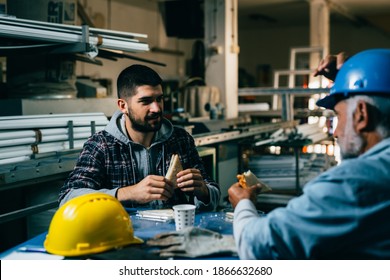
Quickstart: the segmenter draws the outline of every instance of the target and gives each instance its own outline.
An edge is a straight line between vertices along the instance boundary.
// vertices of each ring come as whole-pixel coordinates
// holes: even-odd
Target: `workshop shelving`
[[[324,49],[316,47],[292,48],[290,52],[290,66],[288,70],[277,70],[274,74],[274,88],[239,88],[238,96],[243,100],[264,100],[266,96],[269,101],[267,110],[241,111],[240,115],[249,115],[260,123],[279,120],[297,122],[293,130],[280,130],[271,135],[266,139],[260,139],[256,142],[243,142],[241,149],[242,155],[241,172],[250,169],[259,178],[272,188],[273,192],[259,195],[258,200],[260,210],[270,210],[274,207],[283,206],[292,198],[301,194],[304,186],[308,181],[335,164],[334,156],[323,153],[302,154],[307,146],[327,142],[323,145],[333,145],[334,143],[325,126],[326,122],[311,123],[309,117],[324,118],[324,110],[311,106],[302,107],[294,106],[294,99],[301,97],[308,99],[315,97],[317,99],[328,93],[329,89],[323,86],[322,76],[318,78],[317,88],[310,88],[308,82],[315,69],[296,69],[296,55],[302,53],[319,53],[322,59]],[[296,76],[304,76],[307,84],[296,86]],[[287,76],[287,86],[280,87],[280,76]],[[261,109],[263,103],[253,103],[254,108]],[[276,149],[277,153],[271,152],[271,148]]]
[[[90,28],[88,25],[78,26],[63,24],[44,22],[32,20],[20,19],[14,17],[1,15],[0,18],[0,37],[14,39],[33,40],[41,43],[34,45],[19,46],[17,47],[13,46],[9,47],[4,46],[0,47],[0,51],[9,53],[23,48],[25,49],[37,47],[52,47],[53,53],[66,52],[81,52],[86,53],[93,58],[98,54],[99,49],[108,49],[135,52],[142,52],[149,51],[148,43],[140,42],[138,38],[147,39],[147,34],[142,34],[107,30],[96,28]]]

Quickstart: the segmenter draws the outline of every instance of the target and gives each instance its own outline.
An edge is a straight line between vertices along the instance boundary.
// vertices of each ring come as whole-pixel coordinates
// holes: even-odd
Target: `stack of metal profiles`
[[[73,168],[84,142],[96,131],[101,130],[108,124],[108,118],[102,113],[80,113],[78,114],[55,114],[0,117],[0,192],[16,189],[27,186],[33,186],[65,179]],[[31,205],[27,202],[19,210],[7,209],[12,211],[0,214],[0,224],[34,214],[57,207],[59,203],[55,200],[51,201],[44,200],[40,203]]]
[[[298,188],[302,189],[305,184],[311,179],[331,166],[335,158],[324,154],[320,154],[312,153],[299,155],[299,151],[295,151],[295,156],[287,155],[257,155],[251,156],[248,167],[256,176],[276,190],[288,191],[297,190],[297,181],[299,184]],[[294,147],[299,150],[299,146],[295,146],[295,141],[306,140],[311,144],[315,144],[330,137],[317,122],[313,124],[304,124],[295,126],[293,129],[280,129],[276,131],[267,139],[256,142],[254,146],[267,145],[281,145]],[[299,174],[299,180],[297,180],[297,174]]]
[[[0,117],[0,165],[15,163],[37,158],[43,154],[54,152],[59,152],[74,149],[80,149],[91,134],[104,128],[108,121],[107,117],[102,113],[82,113],[78,114],[61,114],[41,115],[19,116]]]
[[[252,156],[248,164],[248,168],[262,181],[271,187],[275,191],[279,191],[294,192],[296,189],[296,163],[294,157],[289,155],[264,155],[262,156]],[[334,165],[334,158],[325,154],[304,154],[300,155],[299,166],[298,165],[300,177],[299,180],[301,190],[307,182],[315,177],[320,173],[326,170],[330,167]]]
[[[99,49],[105,50],[106,49],[111,50],[133,52],[142,52],[149,51],[149,47],[147,43],[140,42],[138,38],[148,38],[145,34],[132,33],[95,28],[90,28],[86,25],[80,26],[52,23],[24,19],[20,19],[13,17],[0,15],[0,37],[14,38],[19,39],[40,41],[47,44],[49,41],[53,45],[57,45],[66,44],[74,49],[68,49],[69,52],[73,52],[84,51],[93,57],[97,55]],[[15,51],[16,46],[10,46],[10,50]],[[8,47],[0,47],[4,51]],[[41,47],[45,45],[36,45],[36,47]],[[25,48],[25,46],[20,46],[20,48]],[[26,46],[31,48],[32,46]]]

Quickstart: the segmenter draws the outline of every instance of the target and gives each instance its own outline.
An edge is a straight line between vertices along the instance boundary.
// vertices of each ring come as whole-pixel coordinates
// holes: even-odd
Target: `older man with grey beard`
[[[293,199],[284,207],[275,209],[265,216],[258,217],[256,206],[256,194],[261,186],[256,185],[244,190],[237,182],[229,188],[229,199],[235,209],[234,214],[234,236],[240,259],[390,259],[390,177],[390,49],[374,49],[361,52],[348,59],[339,70],[329,95],[317,102],[318,106],[334,110],[338,118],[338,125],[334,132],[341,151],[342,161],[339,165],[328,170],[306,184],[302,195]]]

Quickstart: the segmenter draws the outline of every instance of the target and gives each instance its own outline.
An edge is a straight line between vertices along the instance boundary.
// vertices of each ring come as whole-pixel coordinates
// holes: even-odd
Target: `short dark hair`
[[[152,69],[143,65],[135,64],[126,68],[122,71],[118,77],[117,82],[117,90],[118,98],[123,98],[121,99],[127,98],[135,94],[138,86],[146,85],[153,86],[157,86],[162,84],[162,80],[158,73]]]

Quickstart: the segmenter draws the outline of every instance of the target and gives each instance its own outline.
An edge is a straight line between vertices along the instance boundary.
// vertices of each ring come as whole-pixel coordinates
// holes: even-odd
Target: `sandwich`
[[[169,167],[167,172],[165,176],[165,178],[169,179],[174,185],[174,187],[177,187],[176,176],[179,172],[183,170],[182,166],[180,162],[179,156],[177,154],[173,154],[171,158]]]
[[[249,170],[241,174],[238,174],[237,177],[239,183],[242,188],[248,188],[254,185],[259,184],[261,185],[261,193],[264,192],[271,191],[272,189],[267,185],[263,183]]]

